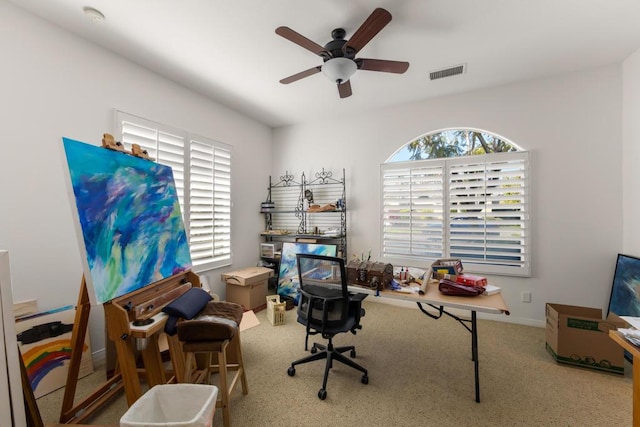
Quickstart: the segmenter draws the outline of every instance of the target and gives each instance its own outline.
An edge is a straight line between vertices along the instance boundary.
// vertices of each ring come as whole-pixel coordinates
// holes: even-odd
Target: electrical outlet
[[[530,303],[532,299],[532,295],[530,291],[522,291],[521,296],[521,302],[526,303]]]

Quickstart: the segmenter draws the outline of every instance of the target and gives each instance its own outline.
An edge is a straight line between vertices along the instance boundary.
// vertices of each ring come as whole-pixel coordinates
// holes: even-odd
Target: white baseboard
[[[96,370],[105,366],[106,366],[106,349],[103,348],[93,352],[92,355],[93,360],[94,370]]]

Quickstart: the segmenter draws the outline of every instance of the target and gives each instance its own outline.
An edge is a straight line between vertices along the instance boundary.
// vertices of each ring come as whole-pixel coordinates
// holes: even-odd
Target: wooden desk
[[[634,361],[633,366],[633,426],[640,426],[640,348],[625,339],[622,333],[616,330],[610,330],[609,333],[610,338],[611,338],[633,356]]]
[[[500,293],[489,296],[482,295],[473,297],[453,296],[443,295],[438,289],[438,281],[430,281],[424,295],[385,290],[379,291],[350,285],[350,290],[356,293],[362,293],[385,299],[393,299],[402,301],[415,302],[423,313],[433,319],[440,319],[444,313],[458,322],[471,333],[471,351],[474,364],[475,384],[475,401],[480,403],[479,368],[477,322],[476,313],[480,312],[509,315],[508,307]],[[471,312],[471,319],[465,319],[447,311],[446,309],[457,309]],[[429,312],[424,308],[423,304],[435,309],[436,313]]]

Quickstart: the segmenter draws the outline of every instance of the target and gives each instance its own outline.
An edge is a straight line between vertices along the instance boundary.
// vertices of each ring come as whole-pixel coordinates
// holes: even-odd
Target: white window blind
[[[230,259],[231,253],[231,150],[225,147],[207,142],[204,138],[190,139],[190,220],[189,220],[191,251],[194,264],[205,262],[219,262]]]
[[[510,152],[485,155],[384,164],[381,169],[382,195],[382,245],[384,258],[410,261],[416,259],[429,262],[438,258],[461,258],[468,270],[486,273],[526,276],[530,274],[530,263],[528,201],[528,178],[529,172],[527,152]]]
[[[224,144],[125,113],[116,111],[116,127],[122,143],[129,149],[134,143],[139,145],[149,153],[157,162],[172,167],[173,173],[189,243],[194,270],[200,271],[231,264],[232,259],[231,248],[231,147]]]

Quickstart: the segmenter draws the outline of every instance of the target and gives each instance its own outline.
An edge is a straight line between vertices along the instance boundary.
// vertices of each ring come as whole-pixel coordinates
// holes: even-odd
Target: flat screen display
[[[609,313],[613,313],[619,316],[627,316],[640,317],[640,258],[622,254],[618,254],[613,281],[611,294],[608,311]]]

